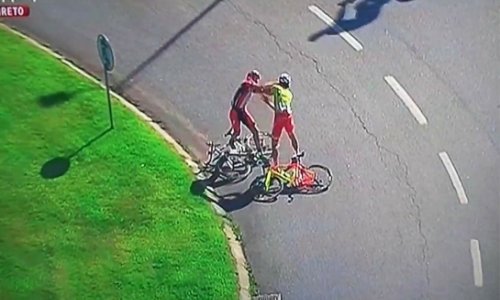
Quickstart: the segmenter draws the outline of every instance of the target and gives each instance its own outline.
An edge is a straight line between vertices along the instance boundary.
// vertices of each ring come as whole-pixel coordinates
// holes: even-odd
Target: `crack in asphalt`
[[[365,122],[349,100],[347,96],[343,94],[340,90],[329,81],[321,70],[321,66],[317,59],[309,55],[292,44],[290,45],[303,57],[309,60],[314,64],[316,72],[331,89],[341,96],[344,102],[348,105],[351,112],[362,128],[365,133],[373,139],[379,151],[382,163],[388,168],[388,163],[383,159],[382,152],[384,151],[395,157],[399,166],[403,168],[404,172],[404,179],[403,183],[407,186],[410,191],[409,195],[411,200],[411,203],[416,212],[416,216],[411,214],[416,220],[419,234],[423,241],[422,250],[422,263],[424,266],[425,274],[427,285],[430,285],[430,278],[428,264],[428,252],[429,250],[427,238],[422,229],[421,207],[417,201],[417,191],[410,182],[409,175],[409,167],[401,158],[399,154],[382,145],[378,137],[372,132],[368,128]],[[397,176],[396,176],[400,182],[402,180]]]
[[[422,229],[421,207],[417,201],[417,191],[410,182],[409,175],[409,168],[407,164],[402,161],[400,155],[392,151],[386,150],[396,156],[399,165],[404,167],[404,173],[405,183],[410,190],[411,191],[410,196],[411,201],[413,206],[416,210],[417,216],[414,218],[416,219],[419,233],[423,241],[422,252],[422,264],[423,262],[426,277],[426,281],[428,286],[430,285],[430,280],[428,260],[428,253],[429,251],[428,240]]]
[[[396,228],[398,236],[398,238],[400,242],[400,246],[403,246],[404,244],[404,239],[400,229],[398,225]]]
[[[385,147],[381,145],[377,136],[369,130],[365,122],[358,112],[355,109],[353,104],[349,101],[348,96],[341,92],[339,88],[338,88],[329,81],[321,70],[321,66],[317,59],[309,55],[292,44],[291,43],[292,48],[293,48],[303,57],[313,62],[315,69],[318,74],[329,87],[336,93],[341,96],[342,100],[348,105],[349,109],[362,128],[364,132],[368,135],[374,140],[376,145],[381,153],[380,149],[383,149],[390,153]],[[382,156],[380,156],[380,159],[387,169],[388,165],[384,160]]]
[[[341,96],[342,100],[347,104],[351,113],[357,121],[365,133],[373,139],[380,154],[380,159],[386,168],[390,168],[388,164],[384,159],[382,153],[385,152],[390,154],[395,157],[398,164],[404,171],[404,180],[396,176],[397,180],[405,184],[410,191],[409,196],[410,197],[412,206],[416,210],[416,215],[409,213],[416,219],[419,235],[423,241],[422,252],[422,263],[424,266],[427,285],[430,285],[430,278],[428,264],[428,252],[429,250],[427,238],[422,229],[421,207],[417,201],[417,191],[410,182],[409,175],[409,167],[401,158],[399,154],[382,145],[377,135],[370,131],[366,123],[345,94],[340,91],[341,90],[331,83],[322,71],[321,66],[317,59],[294,46],[293,43],[288,43],[289,46],[299,53],[300,56],[312,62],[315,68],[316,72],[329,87],[336,93]],[[228,1],[234,9],[246,19],[256,25],[264,29],[266,32],[272,39],[279,50],[287,54],[290,59],[294,59],[292,53],[283,47],[279,41],[277,36],[262,22],[255,18],[250,14],[231,1]],[[397,233],[401,234],[399,228]]]
[[[241,15],[247,20],[251,22],[255,25],[264,29],[269,37],[271,38],[278,49],[278,50],[283,52],[287,54],[287,55],[290,59],[294,59],[293,58],[292,54],[279,43],[278,38],[267,26],[267,25],[251,15],[251,14],[245,11],[240,7],[232,1],[228,1],[229,4]]]

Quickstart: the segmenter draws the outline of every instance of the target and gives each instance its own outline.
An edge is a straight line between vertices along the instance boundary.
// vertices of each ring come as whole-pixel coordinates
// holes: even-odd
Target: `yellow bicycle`
[[[315,194],[323,192],[329,189],[333,180],[330,169],[322,165],[316,164],[308,166],[303,165],[301,161],[305,154],[303,151],[302,153],[293,156],[290,163],[285,165],[271,166],[268,160],[263,161],[263,171],[264,175],[258,178],[252,183],[251,188],[254,200],[264,202],[275,201],[277,197],[285,188],[294,193]]]

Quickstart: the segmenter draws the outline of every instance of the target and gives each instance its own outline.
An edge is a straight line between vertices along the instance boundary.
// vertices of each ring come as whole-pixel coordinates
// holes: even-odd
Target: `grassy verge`
[[[1,88],[0,109],[0,299],[237,299],[237,279],[227,243],[221,229],[223,221],[214,215],[205,201],[190,194],[191,174],[176,153],[152,130],[119,104],[114,105],[115,128],[110,131],[105,93],[96,85],[76,74],[58,61],[20,38],[0,28],[0,84]]]

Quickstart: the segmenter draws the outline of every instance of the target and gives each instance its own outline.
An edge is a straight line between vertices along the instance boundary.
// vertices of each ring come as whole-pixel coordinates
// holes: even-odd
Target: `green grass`
[[[237,299],[237,278],[226,240],[221,230],[223,221],[213,213],[205,201],[190,194],[192,175],[176,153],[151,129],[118,103],[114,104],[115,128],[72,156],[76,151],[108,128],[109,122],[104,91],[88,80],[83,78],[52,57],[11,33],[0,28],[0,88],[0,299]],[[41,167],[52,158],[70,156],[70,167],[64,175],[53,179],[45,179],[41,174]]]
[[[247,260],[247,264],[245,267],[247,272],[248,272],[250,284],[249,289],[250,295],[255,297],[259,295],[259,288],[250,265],[249,265]],[[229,218],[227,218],[226,221],[231,227],[235,236],[236,240],[240,242],[243,247],[243,236],[240,227]]]

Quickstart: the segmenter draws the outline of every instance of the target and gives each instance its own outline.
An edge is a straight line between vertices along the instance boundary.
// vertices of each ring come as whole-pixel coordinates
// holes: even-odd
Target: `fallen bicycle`
[[[250,190],[255,201],[266,202],[271,202],[275,200],[286,188],[290,194],[294,193],[307,194],[317,194],[328,190],[332,183],[333,178],[330,169],[325,166],[318,164],[314,164],[306,167],[301,161],[305,154],[303,152],[292,157],[290,163],[283,165],[271,166],[269,160],[265,160],[262,165],[263,175],[255,179],[250,186]]]
[[[247,178],[250,174],[253,167],[257,166],[259,160],[259,156],[252,135],[248,135],[243,140],[237,139],[232,147],[227,143],[222,144],[218,143],[208,142],[207,160],[203,164],[201,168],[201,173],[214,180],[220,179],[225,182],[232,182],[241,181]],[[259,132],[259,138],[262,151],[262,155],[265,159],[269,159],[271,155],[271,134],[264,132]]]

